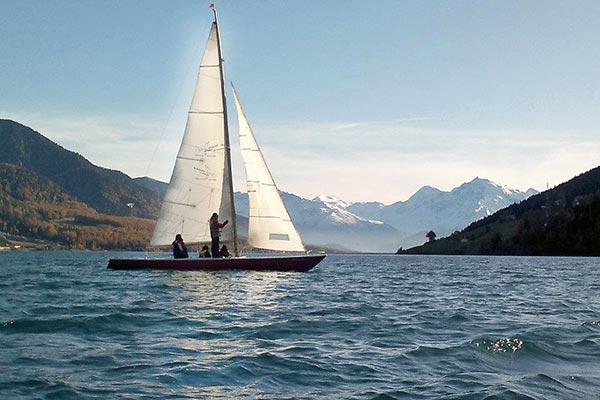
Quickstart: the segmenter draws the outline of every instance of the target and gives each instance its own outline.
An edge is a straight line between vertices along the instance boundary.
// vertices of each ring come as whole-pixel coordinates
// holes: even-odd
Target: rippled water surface
[[[30,253],[0,253],[0,399],[37,398],[76,399],[95,398],[284,398],[431,399],[435,398],[496,399],[600,398],[600,259],[379,256],[331,255],[311,273],[107,271],[107,260],[116,253],[88,252],[34,252]]]

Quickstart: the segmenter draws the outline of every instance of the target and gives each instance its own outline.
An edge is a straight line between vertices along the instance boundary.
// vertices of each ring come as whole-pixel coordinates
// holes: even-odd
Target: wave
[[[120,312],[95,316],[74,316],[55,318],[22,318],[10,320],[0,323],[0,333],[7,334],[26,334],[59,333],[57,332],[70,333],[81,332],[86,334],[97,333],[101,332],[115,334],[131,332],[132,330],[145,327],[151,325],[158,319],[142,315],[121,313]]]
[[[523,348],[524,344],[523,340],[522,340],[517,337],[512,338],[504,337],[505,338],[493,339],[484,339],[478,340],[473,342],[474,346],[484,348],[489,351],[496,353],[516,352],[521,350]]]

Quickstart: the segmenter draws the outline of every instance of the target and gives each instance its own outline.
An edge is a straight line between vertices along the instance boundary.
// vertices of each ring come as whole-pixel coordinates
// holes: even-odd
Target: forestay
[[[189,111],[184,135],[151,242],[154,246],[171,244],[176,234],[180,233],[187,243],[211,241],[208,222],[212,212],[219,212],[221,221],[228,219],[232,221],[233,207],[230,194],[231,184],[225,172],[229,161],[225,126],[224,103],[219,42],[216,21],[212,26],[201,63],[191,106]],[[222,231],[221,241],[229,241],[233,239],[232,224],[228,224]]]
[[[300,237],[294,226],[281,198],[270,172],[251,130],[240,103],[237,93],[233,90],[239,126],[240,146],[246,172],[247,187],[249,203],[249,214],[248,241],[250,245],[256,248],[283,251],[305,251]]]

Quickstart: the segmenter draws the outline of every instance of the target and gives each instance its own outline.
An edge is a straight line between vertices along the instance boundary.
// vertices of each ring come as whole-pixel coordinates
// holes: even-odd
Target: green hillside
[[[156,192],[143,187],[136,183],[133,179],[119,171],[111,170],[96,166],[80,155],[65,149],[30,128],[13,121],[0,119],[0,162],[19,166],[51,181],[59,187],[63,192],[93,208],[99,212],[123,216],[130,215],[148,218],[156,217],[160,206],[160,197]],[[127,206],[130,202],[134,204],[133,210]]]
[[[531,197],[523,202],[508,207],[472,224],[463,230],[445,238],[403,251],[404,254],[462,254],[485,255],[563,255],[600,256],[600,166],[576,177],[552,189]]]

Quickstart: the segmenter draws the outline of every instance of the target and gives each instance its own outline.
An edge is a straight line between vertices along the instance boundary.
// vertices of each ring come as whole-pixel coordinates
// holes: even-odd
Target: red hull
[[[154,269],[169,270],[244,270],[267,271],[286,271],[305,272],[310,270],[326,257],[325,255],[311,255],[305,256],[238,258],[229,258],[213,259],[209,258],[167,259],[109,259],[108,268],[119,270]]]

